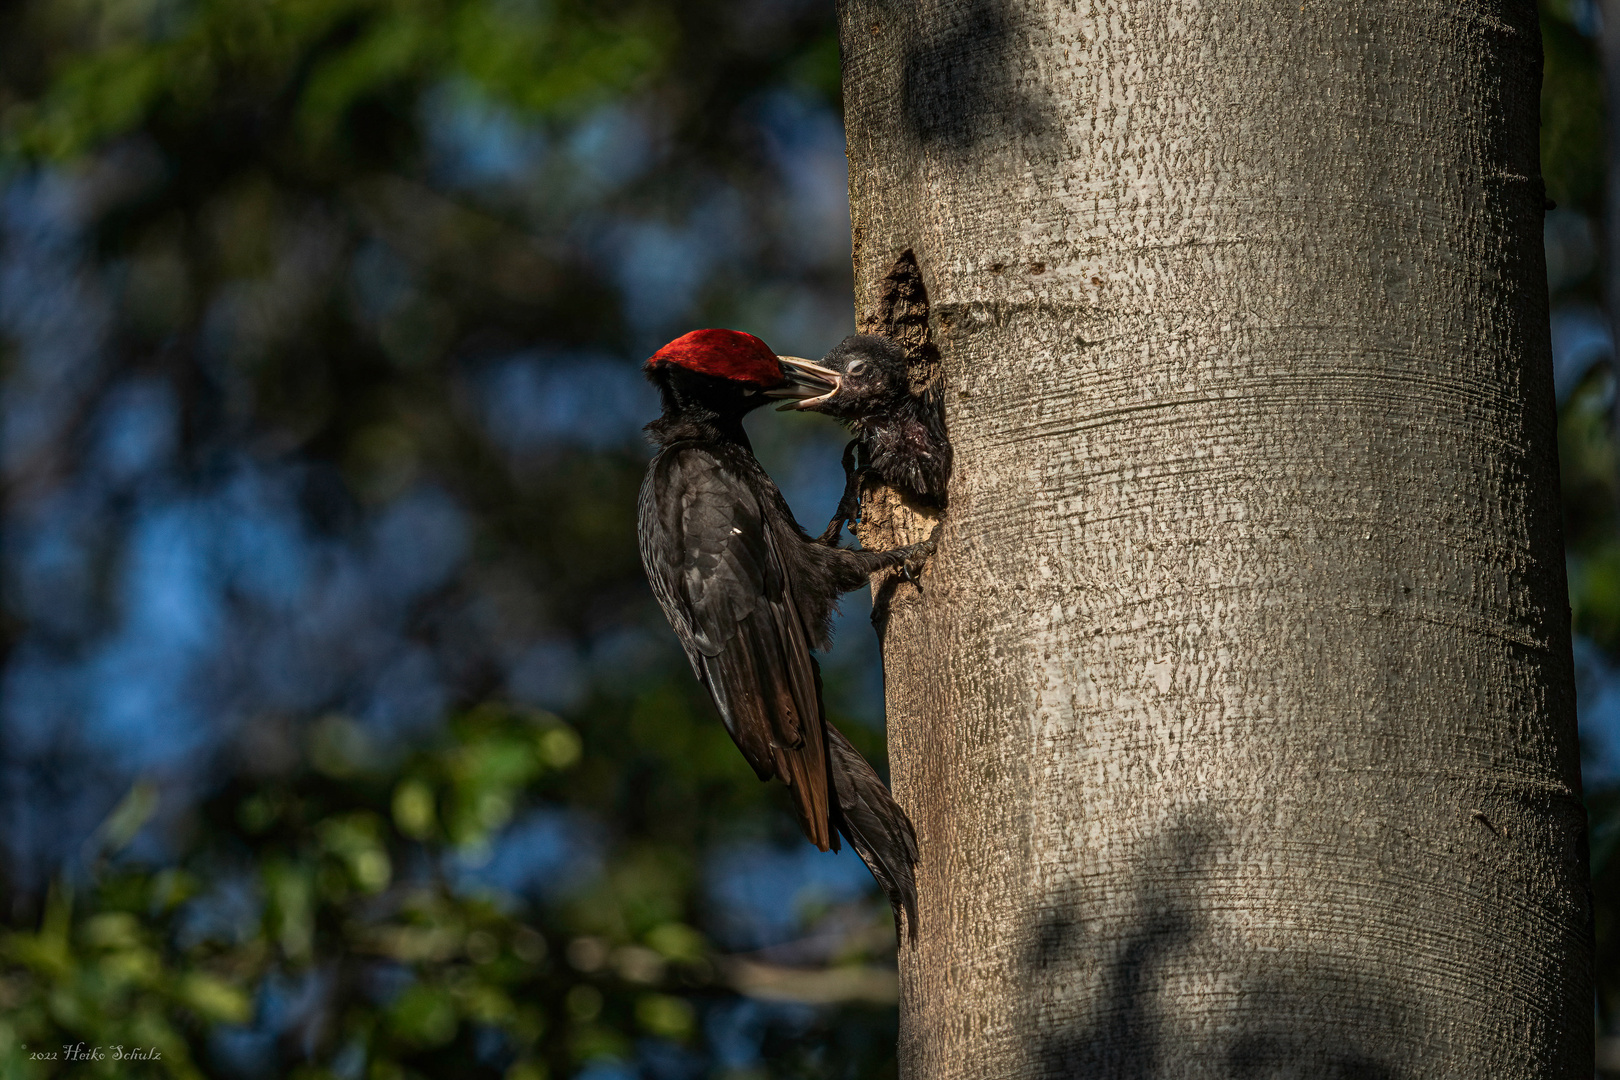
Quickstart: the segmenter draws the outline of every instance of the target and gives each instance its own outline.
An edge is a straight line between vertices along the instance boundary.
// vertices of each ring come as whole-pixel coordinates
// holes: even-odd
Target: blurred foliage
[[[330,998],[330,1028],[310,1031],[316,1061],[361,1048],[375,1075],[393,1075],[437,1054],[476,1057],[468,1048],[448,1049],[476,1029],[501,1032],[500,1056],[518,1063],[519,1075],[544,1075],[545,1062],[567,1062],[583,1032],[562,1021],[561,1000],[574,984],[549,959],[547,938],[483,895],[457,893],[444,878],[449,861],[480,849],[522,798],[542,796],[581,753],[577,735],[557,718],[484,706],[457,720],[439,746],[414,752],[399,769],[379,768],[354,721],[332,715],[310,730],[308,767],[291,783],[227,787],[202,810],[219,824],[177,864],[156,870],[112,862],[95,873],[93,893],[77,904],[71,888],[59,883],[47,898],[39,927],[2,934],[4,1016],[0,1020],[0,1048],[7,1076],[59,1075],[71,1063],[33,1062],[27,1048],[98,1045],[108,1056],[88,1067],[92,1075],[202,1075],[192,1042],[211,1025],[245,1025],[254,1015],[253,989],[273,974],[319,981]],[[194,917],[220,888],[232,886],[250,898],[247,912],[200,927]],[[131,839],[130,815],[153,807],[138,786],[109,819],[111,839]],[[668,965],[658,959],[659,978],[634,989],[625,1010],[655,990]],[[690,1036],[690,1030],[667,1022],[656,1036]],[[156,1062],[119,1056],[157,1050]],[[368,982],[387,989],[361,992]]]
[[[295,1076],[341,1075],[346,1061],[367,1063],[368,1075],[560,1076],[601,1053],[626,1055],[633,1037],[688,1043],[694,1034],[693,996],[710,992],[716,973],[704,935],[677,920],[679,903],[648,904],[644,885],[608,882],[583,903],[579,916],[530,925],[500,893],[453,885],[455,868],[487,858],[491,837],[524,805],[553,798],[582,753],[578,734],[552,715],[485,705],[455,718],[443,738],[395,763],[383,762],[355,721],[332,715],[308,730],[304,768],[271,783],[229,785],[201,810],[214,824],[178,864],[157,870],[111,862],[96,872],[93,893],[76,904],[72,889],[60,884],[48,895],[39,927],[1,935],[0,1069],[8,1076],[53,1076],[77,1064],[93,1076],[200,1076],[210,1057],[196,1047],[211,1025],[240,1028],[254,1019],[254,987],[302,979],[327,1006],[300,1019],[305,1059]],[[34,1061],[28,1050],[82,1045],[104,1048],[105,1059],[84,1063]],[[132,835],[128,813],[153,806],[139,786],[109,819],[114,840]],[[249,900],[234,918],[197,919],[233,887]],[[155,1049],[156,1061],[120,1056]]]
[[[651,603],[634,551],[634,501],[647,454],[636,438],[640,358],[692,324],[814,335],[800,350],[826,347],[848,330],[848,230],[839,201],[838,56],[831,4],[694,0],[28,0],[0,7],[0,362],[11,429],[3,442],[5,521],[44,539],[9,544],[1,646],[14,688],[27,670],[145,702],[144,734],[114,747],[82,716],[27,726],[11,709],[0,729],[11,799],[0,911],[0,1076],[495,1077],[760,1077],[880,1077],[894,1074],[892,978],[894,939],[885,904],[869,891],[767,912],[797,950],[773,959],[769,940],[727,928],[709,859],[739,845],[795,853],[803,846],[778,791],[759,784],[726,736]],[[788,474],[812,425],[788,418],[758,441]],[[847,992],[792,990],[803,968],[850,975]],[[882,733],[843,716],[852,739],[881,762]],[[203,733],[184,733],[174,702],[200,702]],[[802,188],[809,146],[833,197]],[[147,601],[168,620],[155,632],[132,615]],[[743,987],[738,949],[771,989]],[[847,673],[827,667],[834,714]],[[77,1044],[101,1059],[59,1060]],[[153,522],[182,523],[152,542]]]
[[[1549,3],[1543,5],[1541,24],[1545,59],[1541,108],[1541,146],[1543,174],[1549,195],[1559,206],[1597,216],[1602,210],[1603,189],[1604,117],[1602,82],[1595,37],[1584,31],[1574,4]]]
[[[1620,443],[1614,423],[1615,378],[1607,365],[1594,368],[1571,395],[1560,415],[1560,447],[1572,622],[1578,641],[1590,642],[1600,653],[1587,664],[1599,666],[1599,677],[1582,680],[1581,693],[1601,700],[1605,689],[1598,680],[1620,660]],[[1599,1020],[1604,1034],[1620,1034],[1620,787],[1610,775],[1587,773],[1586,802],[1589,817],[1596,976]],[[1582,697],[1583,709],[1595,705]]]
[[[82,154],[109,139],[151,125],[182,130],[234,106],[245,114],[279,102],[288,112],[278,153],[307,163],[358,137],[390,109],[406,108],[425,83],[456,73],[487,92],[538,115],[579,110],[646,81],[668,56],[671,34],[668,16],[656,5],[594,2],[512,3],[495,0],[423,0],[407,3],[372,0],[207,0],[171,3],[134,0],[24,4],[10,28],[15,40],[33,45],[35,64],[8,56],[27,75],[0,105],[7,153],[60,159]]]
[[[548,713],[487,703],[454,717],[439,739],[393,760],[352,719],[333,714],[304,730],[298,765],[270,779],[232,781],[200,807],[198,839],[176,863],[155,869],[119,855],[156,807],[150,784],[137,783],[99,830],[89,887],[82,895],[60,880],[48,893],[37,925],[0,931],[0,1076],[198,1077],[208,1075],[543,1078],[569,1076],[592,1061],[634,1059],[638,1045],[692,1060],[704,1007],[729,997],[723,954],[688,920],[686,848],[644,845],[587,888],[538,907],[502,890],[460,878],[488,862],[492,838],[525,809],[560,811],[582,770],[582,742],[573,728]],[[870,1024],[859,1010],[822,1016],[811,1041],[802,1028],[771,1036],[776,1076],[822,1076],[839,1056],[880,1063],[892,1055],[890,1026]],[[860,964],[870,949],[858,946],[839,961]]]
[[[1610,749],[1588,740],[1590,736],[1606,743],[1618,734],[1604,704],[1620,662],[1620,441],[1616,428],[1616,375],[1606,347],[1580,361],[1580,343],[1570,344],[1567,329],[1559,365],[1560,384],[1559,443],[1566,551],[1573,627],[1577,641],[1577,678],[1583,726],[1583,756],[1587,758],[1586,803],[1589,817],[1599,1036],[1620,1035],[1620,793]],[[1605,158],[1603,79],[1596,39],[1597,6],[1580,0],[1542,0],[1542,25],[1546,64],[1542,106],[1542,156],[1549,197],[1582,216],[1559,218],[1561,224],[1580,223],[1576,231],[1548,226],[1549,265],[1564,271],[1553,283],[1554,318],[1575,325],[1595,319],[1600,280],[1593,233],[1604,212]]]

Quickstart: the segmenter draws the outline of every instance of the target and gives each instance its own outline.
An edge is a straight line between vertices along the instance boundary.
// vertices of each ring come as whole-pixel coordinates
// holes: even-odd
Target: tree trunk
[[[840,4],[859,321],[907,340],[923,378],[941,381],[957,462],[943,543],[919,588],[886,581],[885,656],[893,775],[920,834],[921,942],[902,951],[902,1075],[912,1079],[1025,1077],[1591,1077],[1589,905],[1560,522],[1537,139],[1540,42],[1535,5],[1146,3],[843,0]],[[893,507],[871,518],[864,539],[879,545],[923,535],[918,515]]]

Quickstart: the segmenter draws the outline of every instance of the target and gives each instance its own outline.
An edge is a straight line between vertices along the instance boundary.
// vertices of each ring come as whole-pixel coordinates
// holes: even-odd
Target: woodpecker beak
[[[778,357],[790,381],[789,385],[765,392],[767,397],[792,399],[778,406],[778,411],[799,410],[812,408],[823,403],[841,389],[842,377],[838,372],[802,358],[787,356]]]

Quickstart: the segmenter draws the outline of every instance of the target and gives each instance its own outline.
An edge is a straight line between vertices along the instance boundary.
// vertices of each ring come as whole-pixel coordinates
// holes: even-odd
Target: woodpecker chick
[[[741,421],[746,414],[777,396],[803,401],[825,393],[835,374],[802,358],[778,357],[758,338],[732,330],[694,330],[663,347],[646,362],[646,373],[661,395],[663,415],[645,428],[658,450],[651,462],[639,497],[638,532],[641,557],[651,585],[698,678],[708,691],[732,737],[759,777],[787,783],[803,833],[822,850],[838,850],[840,832],[863,858],[913,939],[917,931],[913,867],[918,853],[912,825],[873,769],[824,718],[819,668],[811,651],[828,648],[838,595],[867,584],[870,574],[888,568],[915,569],[934,549],[934,539],[888,552],[856,551],[813,541],[799,526],[776,486],[755,459]]]
[[[888,485],[942,508],[952,464],[952,450],[945,433],[937,392],[913,393],[909,383],[905,350],[887,337],[857,334],[843,340],[823,357],[820,366],[836,374],[819,395],[791,400],[779,408],[817,411],[842,419],[856,437],[845,453],[846,490],[837,515],[822,540],[834,542],[845,519],[858,520],[860,481],[869,471]],[[820,372],[807,372],[808,380],[823,377]]]

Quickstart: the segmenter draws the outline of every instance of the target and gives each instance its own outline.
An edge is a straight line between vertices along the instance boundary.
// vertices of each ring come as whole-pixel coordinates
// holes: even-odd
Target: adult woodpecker
[[[789,401],[780,408],[818,411],[842,419],[856,437],[845,450],[846,489],[837,513],[821,540],[834,543],[845,520],[858,520],[860,482],[867,473],[874,473],[885,483],[938,506],[944,506],[953,453],[945,433],[939,400],[935,392],[913,393],[909,383],[905,350],[896,342],[883,336],[858,334],[847,337],[826,354],[820,366],[827,370],[806,373],[813,379],[820,377],[822,393]],[[856,468],[857,450],[861,467]]]
[[[804,834],[822,850],[838,850],[840,832],[863,858],[913,939],[917,931],[913,865],[918,853],[912,824],[870,766],[824,717],[818,666],[811,652],[828,647],[837,596],[867,583],[870,574],[891,567],[915,568],[934,550],[934,540],[889,551],[856,551],[814,541],[800,528],[778,489],[754,457],[741,421],[747,413],[775,398],[809,399],[827,390],[834,374],[803,359],[777,356],[759,339],[746,333],[708,328],[688,333],[664,346],[646,362],[646,373],[661,395],[663,415],[645,428],[656,447],[639,498],[638,543],[648,579],[699,680],[708,690],[728,731],[761,780],[776,778],[788,784]]]

